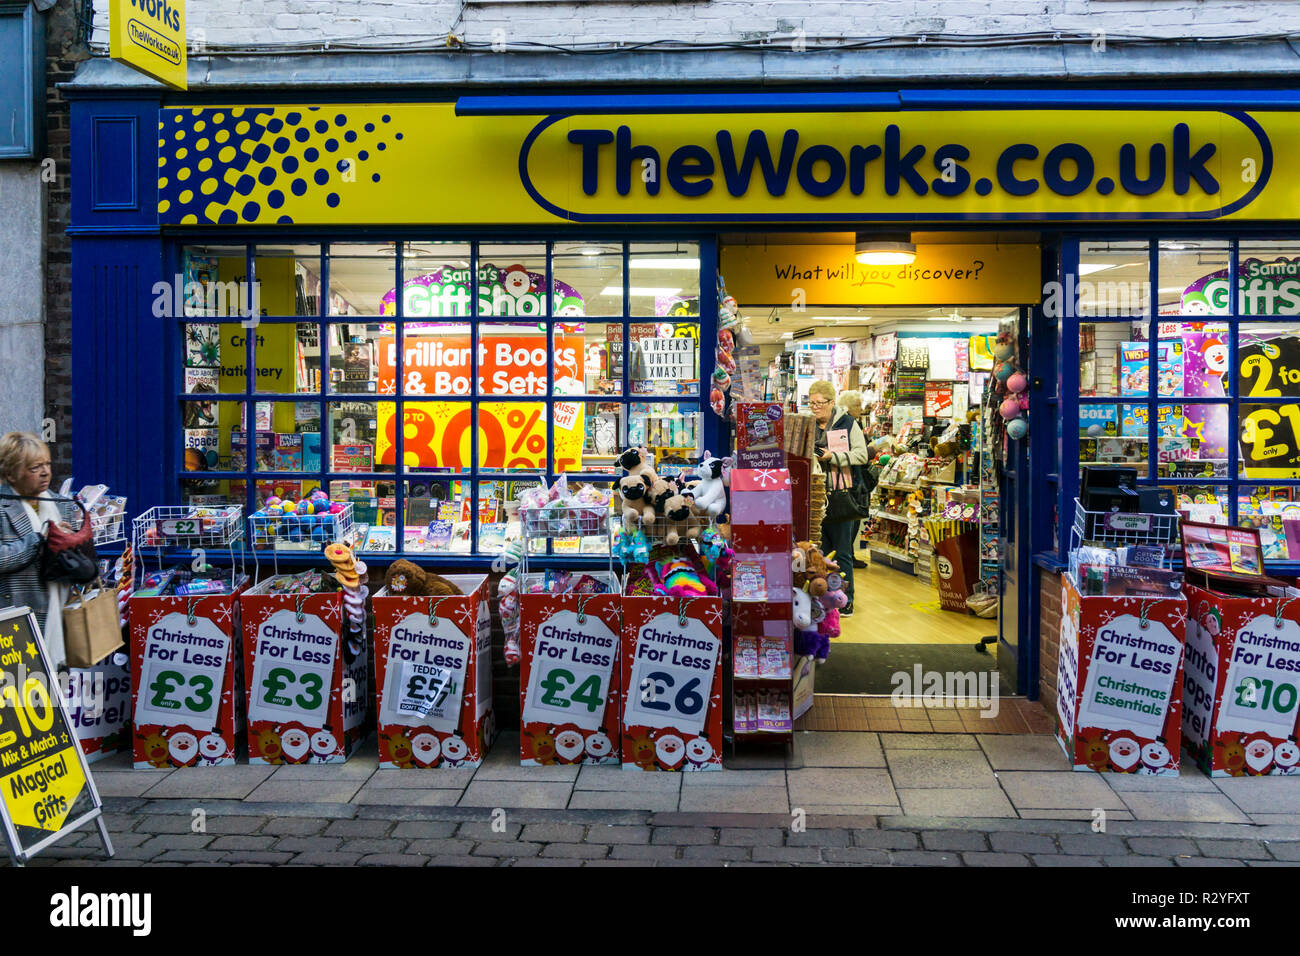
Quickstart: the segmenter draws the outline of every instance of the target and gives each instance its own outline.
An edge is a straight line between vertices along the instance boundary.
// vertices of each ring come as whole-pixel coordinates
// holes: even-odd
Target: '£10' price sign
[[[1300,700],[1300,625],[1291,620],[1264,613],[1239,627],[1228,670],[1221,714],[1218,721],[1218,732],[1252,733],[1263,730],[1274,737],[1285,739],[1295,733],[1297,706]]]

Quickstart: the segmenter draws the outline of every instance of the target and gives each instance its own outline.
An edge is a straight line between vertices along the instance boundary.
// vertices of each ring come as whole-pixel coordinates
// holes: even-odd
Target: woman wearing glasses
[[[49,523],[64,523],[66,519],[49,495],[51,476],[51,459],[48,447],[35,435],[24,432],[11,432],[0,438],[0,493],[9,497],[0,497],[0,607],[27,606],[34,612],[52,662],[57,668],[66,660],[62,628],[62,609],[67,597],[67,585],[42,580],[37,560],[41,542]]]
[[[809,388],[808,403],[817,423],[816,449],[819,469],[827,476],[827,490],[852,487],[854,467],[869,464],[869,453],[861,427],[845,409],[836,407],[836,392],[828,381],[814,381]],[[827,518],[822,523],[822,551],[834,554],[844,580],[844,590],[849,603],[840,612],[841,616],[853,613],[854,604],[854,519],[833,521]],[[831,446],[848,449],[832,451]]]

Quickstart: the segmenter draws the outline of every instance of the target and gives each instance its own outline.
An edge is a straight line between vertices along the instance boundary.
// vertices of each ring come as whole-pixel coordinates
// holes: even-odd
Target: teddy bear
[[[653,458],[645,447],[627,449],[620,454],[618,464],[632,476],[647,475],[653,481],[657,476],[653,466]]]
[[[689,539],[694,539],[700,536],[700,528],[690,522],[692,512],[688,498],[680,493],[671,497],[666,501],[663,514],[668,527],[664,542],[671,546],[678,544],[683,534]]]
[[[677,484],[674,480],[664,477],[657,477],[652,483],[647,496],[650,503],[654,510],[656,517],[663,517],[665,513],[665,505],[668,500],[681,494]]]
[[[830,567],[827,559],[811,541],[798,541],[792,555],[792,569],[794,573],[794,585],[802,589],[806,584],[809,594],[813,597],[819,598],[828,592],[827,575]]]
[[[617,485],[622,504],[622,515],[623,527],[629,530],[633,529],[642,521],[648,525],[654,524],[655,510],[650,499],[650,492],[654,482],[648,474],[624,475],[618,481]]]
[[[406,559],[399,559],[390,566],[386,575],[385,584],[388,594],[404,596],[446,596],[463,594],[462,590],[452,582],[434,572],[428,572]]]

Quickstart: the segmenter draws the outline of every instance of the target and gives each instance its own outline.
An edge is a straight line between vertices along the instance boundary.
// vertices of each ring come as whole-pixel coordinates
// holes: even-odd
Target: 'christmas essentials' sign
[[[1058,659],[1058,696],[1059,738],[1076,769],[1168,775],[1178,774],[1182,696],[1182,656],[1187,607],[1185,598],[1081,596],[1070,576],[1064,575],[1062,619]]]
[[[718,665],[721,643],[722,606],[719,598],[644,597],[624,595],[623,665],[624,693],[622,739],[623,767],[647,770],[708,770],[721,768],[721,670]]]
[[[1185,671],[1183,728],[1189,748],[1206,772],[1216,776],[1300,774],[1300,747],[1297,742],[1300,689],[1300,601],[1273,597],[1259,598],[1237,597],[1188,585],[1187,593],[1193,617],[1189,620]]]
[[[521,763],[525,765],[618,763],[620,674],[616,666],[620,647],[620,598],[617,580],[605,574],[598,577],[608,577],[612,594],[536,594],[525,591],[520,598],[521,686]]]
[[[236,691],[235,638],[239,628],[239,601],[237,593],[207,597],[133,597],[129,603],[131,642],[131,688],[133,707],[134,766],[139,769],[204,765],[234,765],[237,731],[242,715],[242,698]]]

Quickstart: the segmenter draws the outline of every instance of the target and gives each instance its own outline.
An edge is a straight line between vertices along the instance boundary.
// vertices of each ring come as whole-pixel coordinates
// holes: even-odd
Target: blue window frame
[[[1300,356],[1300,242],[1282,237],[1235,234],[1147,236],[1118,232],[1111,240],[1094,235],[1072,237],[1062,243],[1060,263],[1059,366],[1058,505],[1058,557],[1065,560],[1082,464],[1093,445],[1083,429],[1092,428],[1096,438],[1112,437],[1103,422],[1117,421],[1117,461],[1138,469],[1140,484],[1167,487],[1202,504],[1218,503],[1228,525],[1265,522],[1263,500],[1300,501],[1300,361],[1293,376],[1288,358]],[[1274,568],[1300,563],[1300,556],[1281,553],[1269,563]],[[1113,378],[1105,382],[1105,363],[1114,355]],[[1099,364],[1087,369],[1089,345]]]
[[[588,244],[554,237],[480,236],[464,241],[399,235],[262,235],[232,237],[228,233],[171,242],[167,251],[172,273],[190,278],[210,265],[207,287],[188,286],[185,295],[205,304],[176,317],[172,388],[184,434],[176,436],[172,459],[178,500],[207,492],[243,504],[250,514],[259,505],[258,481],[391,484],[395,555],[462,562],[500,549],[479,547],[478,497],[488,484],[546,479],[610,484],[619,477],[613,454],[581,455],[577,468],[556,458],[557,406],[578,404],[617,422],[617,451],[629,443],[659,446],[682,459],[694,451],[724,447],[721,422],[705,407],[702,385],[713,373],[713,349],[702,345],[716,338],[716,243],[712,236],[593,239]],[[381,403],[392,410],[390,421],[408,423],[408,414],[430,404],[464,403],[469,459],[444,468],[409,447],[408,427],[391,427],[391,450],[380,464],[376,440],[370,468],[351,472],[337,467],[331,446],[344,443],[337,413],[347,405],[375,410],[374,424],[364,430],[376,438]],[[470,502],[469,551],[406,551],[407,500],[420,485],[447,484]],[[419,338],[452,331],[469,339],[464,379],[444,393],[423,390],[429,384],[406,376],[407,347]],[[298,420],[314,421],[321,454],[317,466],[285,469],[278,454],[259,459],[259,406],[269,403],[277,420],[290,403]],[[526,330],[546,345],[545,372],[522,384],[481,381],[488,349],[511,330]],[[409,282],[453,265],[464,269],[469,294],[440,313],[408,314]],[[501,407],[512,425],[526,420],[532,432],[520,454],[532,453],[534,461],[510,463],[479,445],[485,405]],[[594,311],[566,299],[565,257],[604,256],[617,279],[587,298],[600,300]],[[518,296],[503,316],[494,301],[476,308],[493,264],[503,277],[516,258],[522,262],[537,294],[527,312]],[[645,337],[694,337],[691,359],[677,362],[668,379],[637,360],[637,344]],[[381,337],[390,360],[385,374],[371,358],[370,391],[350,390],[346,359],[341,369],[330,345],[370,346],[373,357]],[[392,269],[358,280],[375,294],[360,311],[331,279],[367,249]],[[584,353],[578,356],[577,382],[557,376],[555,334],[583,325]],[[291,305],[282,292],[267,297],[264,280],[281,268],[275,258],[293,257],[295,273],[311,276],[305,286],[298,280]],[[216,369],[217,395],[191,392],[190,352],[208,350],[200,361]],[[214,437],[227,451],[187,458],[187,445],[201,441],[188,427],[224,422]],[[293,371],[258,355],[272,336],[296,343]],[[606,375],[592,388],[586,354],[594,344],[604,357]],[[214,349],[194,328],[215,325],[220,337]],[[383,290],[405,290],[378,307]],[[535,414],[545,416],[543,449]]]

